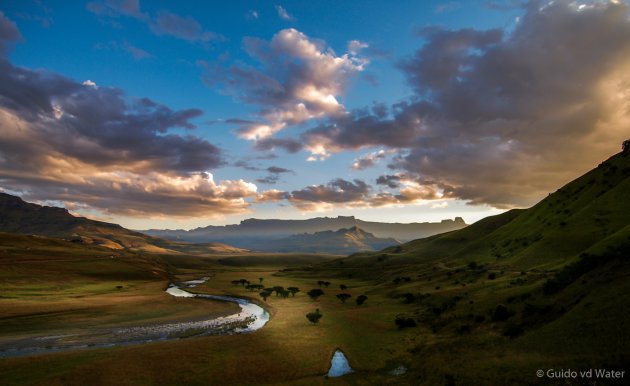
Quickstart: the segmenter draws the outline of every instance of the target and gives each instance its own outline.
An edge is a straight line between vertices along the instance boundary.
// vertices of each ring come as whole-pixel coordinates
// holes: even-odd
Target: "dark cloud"
[[[151,29],[158,35],[168,35],[192,42],[198,41],[203,42],[207,42],[215,40],[222,40],[223,38],[219,35],[213,32],[205,31],[199,22],[190,16],[183,17],[168,11],[160,11],[154,18],[151,24]]]
[[[364,201],[368,198],[369,192],[369,187],[364,181],[356,179],[353,182],[338,178],[325,185],[312,185],[300,190],[291,191],[290,201],[299,208],[309,210],[316,210],[317,205],[340,204],[344,204]]]
[[[377,178],[376,183],[379,185],[385,185],[393,189],[397,188],[400,186],[400,182],[401,178],[399,175],[382,175]]]
[[[269,174],[262,178],[256,179],[256,182],[263,184],[269,185],[273,185],[277,183],[280,179],[280,174],[290,173],[294,174],[294,171],[284,168],[275,166],[271,166],[265,169]]]
[[[341,179],[335,179],[326,184],[314,185],[288,193],[284,192],[283,198],[302,211],[323,211],[335,208],[357,208],[380,207],[420,203],[425,200],[432,200],[450,198],[450,192],[432,182],[426,181],[417,181],[405,176],[400,176],[396,185],[397,192],[382,191],[373,192],[371,187],[363,181],[356,179],[352,181]]]
[[[204,43],[225,39],[221,35],[204,29],[202,25],[192,16],[184,16],[178,15],[167,10],[160,10],[154,15],[141,11],[139,0],[107,0],[103,1],[96,1],[88,3],[86,7],[89,11],[101,17],[108,18],[116,18],[120,16],[125,16],[137,19],[147,24],[152,32],[157,35],[167,35],[191,42],[200,42]]]
[[[0,187],[21,193],[25,198],[44,201],[51,200],[67,202],[69,206],[89,207],[103,213],[142,216],[213,216],[245,212],[250,204],[245,199],[257,197],[256,186],[243,180],[215,182],[208,171],[224,164],[220,149],[204,139],[189,134],[183,135],[173,133],[173,129],[195,130],[195,125],[191,121],[203,113],[197,109],[175,110],[146,98],[131,99],[119,88],[101,87],[91,81],[80,83],[60,75],[42,70],[35,71],[14,66],[4,58],[0,60]],[[14,31],[3,36],[19,37],[19,33]],[[15,26],[10,22],[5,21],[5,25]]]
[[[6,17],[0,9],[0,56],[6,55],[13,44],[18,41],[22,40],[22,36],[15,23]]]
[[[198,108],[176,111],[147,99],[128,100],[121,89],[85,85],[52,73],[36,72],[15,67],[6,61],[0,61],[0,107],[5,114],[3,124],[16,128],[15,134],[23,136],[28,133],[30,147],[42,147],[32,154],[9,148],[3,148],[4,157],[10,154],[20,159],[25,158],[36,159],[44,157],[53,152],[60,155],[74,158],[90,164],[104,166],[125,163],[132,167],[180,173],[210,169],[221,165],[220,149],[199,137],[170,134],[171,128],[195,129],[190,120],[203,114]]]
[[[255,145],[255,150],[265,151],[272,150],[277,148],[281,148],[290,153],[296,153],[302,149],[302,143],[296,140],[289,138],[266,138],[257,141]]]
[[[509,34],[498,30],[482,31],[467,29],[453,31],[434,28],[424,31],[425,45],[400,65],[416,95],[408,101],[392,106],[389,112],[358,110],[310,129],[301,138],[312,153],[325,156],[331,153],[381,145],[404,150],[390,166],[418,179],[435,181],[441,186],[450,186],[452,195],[475,204],[487,203],[499,207],[530,205],[557,187],[589,169],[616,150],[630,129],[630,26],[627,4],[615,2],[594,2],[581,5],[569,2],[531,3]],[[385,185],[395,185],[395,181],[383,179]]]
[[[362,156],[354,160],[352,167],[353,170],[362,170],[373,167],[382,159],[386,158],[387,152],[383,150],[378,150],[380,151],[373,152]]]
[[[290,173],[294,173],[294,171],[284,168],[275,166],[271,166],[266,169],[269,173],[274,174]]]

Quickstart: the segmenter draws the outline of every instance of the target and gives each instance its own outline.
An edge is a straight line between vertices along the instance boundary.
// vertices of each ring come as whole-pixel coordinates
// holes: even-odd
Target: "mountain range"
[[[363,221],[352,216],[340,216],[335,218],[321,217],[303,220],[251,219],[244,220],[237,224],[222,226],[209,226],[188,230],[159,230],[155,229],[138,231],[145,234],[170,240],[198,243],[203,242],[221,242],[243,248],[254,250],[269,250],[268,246],[270,242],[277,245],[276,241],[296,235],[312,234],[329,231],[335,232],[342,229],[351,229],[355,227],[377,238],[392,239],[402,242],[463,228],[467,225],[460,216],[452,220],[443,220],[437,223],[410,223],[406,224]]]

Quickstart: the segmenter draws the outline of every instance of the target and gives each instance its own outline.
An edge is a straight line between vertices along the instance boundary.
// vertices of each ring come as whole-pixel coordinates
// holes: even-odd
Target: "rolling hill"
[[[192,244],[181,242],[175,242],[161,239],[126,229],[120,225],[73,216],[64,208],[44,206],[26,202],[19,197],[0,192],[0,232],[43,236],[63,239],[79,244],[100,246],[112,249],[123,249],[159,253],[234,253],[245,252],[246,250],[219,243]]]

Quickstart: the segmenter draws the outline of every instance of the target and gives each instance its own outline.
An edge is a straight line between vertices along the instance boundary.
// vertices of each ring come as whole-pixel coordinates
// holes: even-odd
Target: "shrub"
[[[317,309],[315,310],[317,311],[306,314],[306,317],[311,323],[316,324],[318,323],[321,318],[322,318],[323,314],[320,313],[319,309]]]
[[[415,327],[417,326],[417,324],[415,320],[411,318],[406,318],[399,316],[397,316],[395,320],[395,324],[397,325],[399,329]]]
[[[493,321],[504,321],[510,318],[514,313],[514,312],[510,310],[504,305],[500,304],[501,305],[497,305],[493,313],[492,318]]]
[[[313,300],[318,300],[316,299],[325,294],[324,293],[321,289],[316,288],[318,289],[313,289],[308,292],[307,295]]]
[[[360,306],[361,305],[365,303],[365,301],[369,298],[365,295],[359,295],[356,299],[356,304]]]

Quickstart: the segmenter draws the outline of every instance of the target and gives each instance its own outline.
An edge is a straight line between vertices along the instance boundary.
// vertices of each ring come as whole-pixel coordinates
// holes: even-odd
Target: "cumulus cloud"
[[[204,139],[191,135],[173,134],[172,129],[195,130],[195,125],[190,121],[203,113],[197,109],[175,110],[146,98],[130,99],[121,89],[101,86],[90,80],[81,83],[54,73],[41,70],[35,71],[14,66],[5,59],[0,59],[0,185],[33,200],[54,200],[92,208],[108,214],[155,216],[213,216],[246,211],[249,205],[246,198],[256,198],[257,186],[242,180],[215,182],[209,170],[221,166],[223,162],[221,150]]]
[[[620,2],[590,2],[583,4],[562,1],[546,3],[532,2],[525,7],[523,15],[510,33],[499,30],[480,31],[475,29],[449,30],[434,28],[423,31],[425,44],[412,56],[401,62],[400,66],[416,95],[408,101],[396,104],[384,113],[363,109],[330,120],[307,131],[301,138],[315,156],[327,156],[335,152],[378,146],[400,149],[401,153],[389,166],[418,179],[435,181],[440,185],[450,187],[452,196],[477,204],[487,203],[500,208],[530,205],[616,151],[630,129],[630,28],[627,5]],[[392,187],[395,181],[382,179]]]
[[[218,87],[240,101],[260,106],[259,121],[241,124],[238,135],[249,140],[262,141],[289,126],[304,123],[310,119],[342,115],[346,110],[338,99],[343,93],[351,76],[361,71],[367,63],[365,59],[349,53],[338,56],[322,42],[310,38],[296,29],[284,29],[274,35],[270,42],[255,38],[245,38],[242,45],[256,64],[237,63],[227,66],[220,62],[214,64],[204,63],[206,70],[204,80],[212,88]],[[285,141],[263,142],[258,148],[267,149],[278,146],[297,151],[301,145]]]

